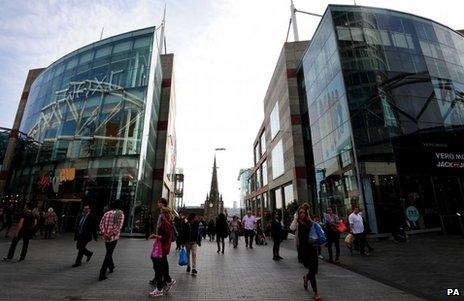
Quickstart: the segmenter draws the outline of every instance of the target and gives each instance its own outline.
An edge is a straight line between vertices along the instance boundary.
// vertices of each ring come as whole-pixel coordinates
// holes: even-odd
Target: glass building
[[[126,218],[124,230],[128,232],[143,232],[143,221],[153,197],[153,172],[162,76],[159,48],[161,31],[151,27],[107,38],[81,48],[61,58],[42,71],[31,86],[20,129],[38,144],[13,172],[9,192],[26,195],[44,206],[53,206],[59,215],[64,217],[62,223],[64,230],[71,230],[82,201],[93,202],[95,212],[100,216],[112,200],[119,199],[123,201]]]
[[[318,203],[320,212],[331,204],[344,218],[354,204],[363,209],[373,233],[386,233],[403,224],[412,230],[443,228],[446,232],[459,231],[459,217],[456,213],[464,213],[464,38],[460,33],[433,21],[410,14],[384,9],[356,6],[329,5],[299,67],[300,101],[307,111],[311,134],[311,155],[306,158],[314,167]]]

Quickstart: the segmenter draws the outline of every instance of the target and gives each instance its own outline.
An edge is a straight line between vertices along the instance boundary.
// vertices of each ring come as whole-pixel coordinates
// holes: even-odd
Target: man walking
[[[33,207],[29,202],[25,207],[17,228],[16,233],[13,239],[9,249],[7,257],[2,258],[5,261],[10,260],[13,258],[16,248],[18,242],[22,239],[23,243],[22,250],[20,256],[19,261],[23,261],[25,259],[27,252],[29,241],[34,235],[34,229],[36,221],[32,212]]]
[[[356,240],[359,244],[360,251],[361,255],[367,255],[369,254],[365,252],[365,235],[364,230],[363,219],[361,215],[359,213],[359,209],[357,206],[353,208],[353,212],[350,214],[348,219],[349,221],[351,232],[355,237],[355,242]]]
[[[246,247],[250,247],[251,250],[252,248],[255,228],[256,226],[256,219],[254,215],[253,216],[250,210],[248,210],[246,215],[244,216],[243,220],[244,232]]]
[[[119,240],[120,232],[123,225],[124,219],[124,215],[121,209],[121,202],[119,200],[113,201],[110,206],[110,210],[105,213],[102,218],[100,222],[100,231],[105,241],[106,253],[102,266],[100,270],[99,281],[107,279],[106,274],[107,268],[111,274],[115,267],[112,256],[118,240]]]
[[[93,239],[97,242],[97,222],[95,216],[91,212],[89,204],[84,203],[82,213],[78,216],[76,225],[75,230],[74,241],[76,241],[76,246],[78,253],[75,262],[71,267],[77,267],[81,265],[81,262],[84,255],[87,257],[86,261],[89,262],[93,254],[93,253],[86,248],[87,244]]]

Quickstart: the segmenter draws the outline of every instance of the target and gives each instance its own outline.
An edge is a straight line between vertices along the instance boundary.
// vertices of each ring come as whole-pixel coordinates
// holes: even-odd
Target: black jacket
[[[92,213],[89,213],[82,227],[82,231],[83,232],[79,233],[79,225],[83,216],[83,214],[79,214],[76,222],[74,240],[80,240],[88,242],[92,240],[92,236],[95,240],[98,236],[97,231],[97,221],[95,217]]]
[[[191,223],[182,223],[181,226],[181,231],[180,238],[181,244],[193,243],[197,243],[198,242],[199,222],[195,222]]]
[[[283,228],[281,223],[275,220],[274,219],[271,223],[271,234],[273,238],[274,241],[282,241],[283,239]]]
[[[227,222],[228,221],[224,218],[219,218],[219,216],[216,220],[216,234],[220,237],[226,238],[228,236],[229,232],[229,228]]]

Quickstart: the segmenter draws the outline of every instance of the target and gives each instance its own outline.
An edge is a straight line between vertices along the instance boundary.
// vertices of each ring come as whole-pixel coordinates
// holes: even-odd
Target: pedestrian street
[[[99,270],[105,253],[103,241],[89,243],[88,248],[95,252],[90,262],[85,262],[78,268],[72,267],[77,251],[71,235],[66,234],[52,240],[34,239],[30,241],[29,250],[25,261],[17,262],[17,256],[10,262],[0,262],[0,300],[149,300],[148,294],[153,288],[148,282],[154,274],[150,257],[152,242],[141,239],[120,238],[114,254],[115,270],[105,281],[98,281]],[[281,249],[282,261],[272,261],[272,241],[266,246],[255,246],[251,249],[246,249],[242,237],[236,250],[226,241],[225,255],[216,253],[216,243],[203,240],[197,255],[197,277],[186,273],[186,268],[177,264],[178,256],[174,243],[169,257],[170,275],[177,280],[177,284],[168,295],[155,298],[162,300],[312,300],[312,292],[304,290],[302,277],[306,270],[297,262],[295,250],[289,246]],[[340,267],[320,261],[317,278],[320,294],[323,300],[422,300],[418,298]],[[0,254],[6,254],[11,240],[1,237],[0,242]],[[283,243],[292,245],[293,241],[287,241]]]

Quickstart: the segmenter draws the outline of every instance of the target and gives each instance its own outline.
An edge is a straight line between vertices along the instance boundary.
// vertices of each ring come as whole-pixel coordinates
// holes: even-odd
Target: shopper
[[[368,255],[368,254],[365,250],[365,235],[364,230],[363,219],[361,215],[359,213],[359,209],[357,206],[353,208],[353,212],[350,214],[348,219],[349,221],[351,232],[354,235],[355,239],[359,245],[359,248],[361,255]]]
[[[280,249],[280,245],[283,239],[283,233],[282,216],[280,213],[276,212],[273,213],[273,218],[271,224],[271,235],[273,239],[274,243],[273,248],[273,260],[279,260],[284,259],[279,255]]]
[[[176,283],[176,280],[170,277],[169,272],[169,266],[167,256],[170,252],[173,232],[173,213],[167,206],[167,199],[161,198],[158,202],[158,208],[160,209],[160,213],[155,233],[149,238],[159,239],[162,247],[162,258],[153,258],[152,256],[153,267],[155,271],[155,281],[156,287],[153,291],[149,293],[149,297],[157,297],[162,296],[171,290]]]
[[[52,207],[50,207],[45,214],[44,221],[44,226],[45,230],[44,239],[50,239],[53,231],[55,228],[57,224],[58,218]]]
[[[217,253],[219,253],[220,252],[224,253],[224,249],[225,245],[224,240],[228,235],[228,227],[226,217],[224,213],[220,213],[217,218],[215,227],[216,229],[216,236],[217,246],[218,248]],[[221,252],[220,246],[221,242],[222,244],[222,250]]]
[[[123,225],[124,219],[124,213],[120,209],[122,205],[120,201],[117,200],[112,202],[110,206],[110,210],[105,213],[102,218],[100,222],[100,231],[102,235],[105,242],[106,252],[104,260],[102,266],[100,270],[99,281],[107,279],[106,272],[108,269],[111,274],[115,268],[115,267],[112,255],[120,236],[121,229]]]
[[[86,247],[88,243],[92,240],[92,238],[96,241],[98,240],[97,227],[97,220],[91,212],[90,204],[84,203],[81,214],[79,214],[75,228],[74,241],[76,241],[76,248],[78,252],[75,262],[71,267],[77,267],[81,265],[82,259],[85,254],[86,258],[86,261],[89,262],[94,252],[88,250]]]
[[[196,259],[198,244],[197,245],[199,229],[199,224],[194,213],[190,213],[187,219],[187,223],[183,224],[181,236],[182,246],[185,246],[187,251],[188,259],[187,269],[186,270],[188,274],[191,271],[192,276],[197,274],[196,265],[197,260]]]
[[[14,236],[9,249],[7,257],[2,258],[5,261],[10,260],[13,258],[16,248],[18,242],[22,239],[23,241],[22,250],[20,256],[19,261],[23,261],[25,258],[27,253],[29,241],[32,237],[33,238],[36,221],[32,213],[33,205],[27,203],[22,214],[16,230],[15,236]]]
[[[243,217],[243,221],[242,223],[244,228],[244,232],[246,247],[250,247],[251,250],[253,247],[253,238],[255,233],[256,223],[256,219],[254,215],[253,216],[251,210],[248,210],[246,215]]]
[[[214,219],[211,219],[208,224],[208,228],[209,242],[214,241],[215,237],[215,231],[216,233],[215,227],[215,223]]]
[[[297,221],[298,234],[299,242],[299,251],[303,265],[308,269],[308,273],[303,276],[303,284],[306,291],[308,287],[308,280],[311,284],[311,286],[314,293],[313,300],[321,300],[318,292],[316,279],[316,275],[318,272],[318,253],[317,246],[310,243],[308,234],[312,226],[315,222],[308,216],[306,211],[301,207],[297,212],[298,216]]]
[[[324,216],[324,222],[325,220],[324,228],[327,240],[326,246],[328,250],[329,258],[329,263],[339,263],[340,251],[340,247],[339,243],[340,239],[340,234],[337,229],[340,222],[338,215],[334,213],[331,207],[328,207]],[[333,254],[332,245],[334,245],[336,250],[335,261],[333,258]]]
[[[9,232],[11,229],[13,222],[13,206],[12,204],[8,204],[4,206],[3,212],[4,218],[3,222],[2,227],[0,230],[0,232],[6,229],[5,235],[5,239],[9,237]]]
[[[294,231],[295,239],[295,246],[297,250],[298,257],[298,261],[302,264],[302,259],[300,250],[299,246],[298,219],[299,218],[298,213],[301,209],[305,212],[305,216],[309,218],[310,209],[310,205],[307,203],[303,203],[303,204],[299,206],[298,210],[295,212],[293,220],[290,226],[290,230]]]
[[[238,244],[238,240],[240,228],[240,222],[237,216],[233,216],[232,220],[229,225],[230,233],[230,238],[232,239],[233,247],[236,248],[237,248]]]

